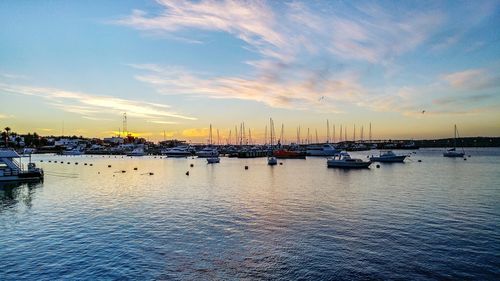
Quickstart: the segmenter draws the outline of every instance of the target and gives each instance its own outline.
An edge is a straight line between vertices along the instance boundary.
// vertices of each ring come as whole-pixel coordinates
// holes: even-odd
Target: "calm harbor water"
[[[161,280],[280,279],[284,280],[393,279],[422,280],[432,279],[475,280],[500,280],[500,149],[468,149],[469,160],[442,158],[440,149],[418,150],[403,164],[381,164],[380,168],[347,171],[327,168],[325,158],[309,158],[305,160],[280,160],[284,164],[269,168],[265,158],[249,159],[221,158],[221,164],[207,165],[204,159],[172,159],[149,157],[56,156],[50,155],[36,156],[36,163],[46,171],[44,183],[0,187],[0,280]],[[353,156],[365,157],[373,152],[352,153]]]

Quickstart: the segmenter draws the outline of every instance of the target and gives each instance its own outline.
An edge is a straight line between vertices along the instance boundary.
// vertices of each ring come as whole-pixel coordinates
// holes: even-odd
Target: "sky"
[[[0,1],[0,127],[8,126],[18,133],[36,132],[42,135],[79,135],[90,137],[109,137],[123,130],[123,113],[127,114],[127,131],[153,141],[174,138],[197,142],[207,141],[210,123],[215,137],[218,132],[221,142],[233,137],[243,121],[255,141],[263,140],[272,117],[279,136],[283,123],[285,139],[295,141],[299,125],[302,139],[307,137],[308,128],[313,139],[317,131],[320,140],[326,140],[328,119],[330,136],[338,141],[341,125],[349,140],[353,138],[356,125],[356,138],[368,139],[368,126],[372,123],[372,139],[413,139],[451,137],[456,123],[462,136],[500,136],[500,1],[165,1],[22,1]]]

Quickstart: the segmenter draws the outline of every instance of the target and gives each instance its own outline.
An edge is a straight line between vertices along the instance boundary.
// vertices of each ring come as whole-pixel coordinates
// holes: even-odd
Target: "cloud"
[[[178,122],[169,121],[159,120],[151,120],[147,122],[158,124],[178,124]]]
[[[197,138],[204,137],[208,138],[209,133],[209,129],[207,128],[192,128],[190,129],[186,129],[181,132],[182,136],[187,137]]]
[[[180,95],[218,99],[236,99],[260,102],[271,107],[326,112],[343,112],[344,108],[361,107],[376,111],[397,112],[410,115],[432,105],[432,100],[435,96],[427,85],[395,88],[387,80],[387,89],[364,85],[363,75],[372,68],[380,68],[391,76],[397,76],[404,68],[398,65],[397,58],[422,49],[422,54],[430,48],[443,49],[460,41],[466,32],[465,28],[458,27],[459,32],[449,32],[450,20],[457,14],[466,14],[467,30],[477,27],[483,19],[491,15],[491,3],[480,6],[474,15],[467,16],[467,7],[451,10],[445,5],[402,5],[395,9],[391,3],[381,3],[358,2],[349,4],[305,1],[277,2],[255,1],[251,0],[243,2],[230,0],[170,1],[159,1],[154,12],[135,10],[129,15],[112,22],[147,32],[152,32],[176,36],[180,34],[185,38],[200,33],[188,31],[224,32],[242,40],[244,49],[253,50],[260,56],[256,59],[242,62],[249,66],[249,70],[239,75],[218,75],[198,72],[177,67],[165,67],[153,64],[135,64],[131,66],[142,71],[135,78],[154,87],[160,93],[166,95]],[[467,80],[467,75],[443,76],[444,81],[456,87],[488,87],[497,79],[487,79],[476,77],[475,83],[459,82]]]
[[[0,119],[9,119],[14,117],[15,116],[11,115],[0,114]]]
[[[432,100],[434,104],[440,105],[461,104],[473,103],[478,102],[489,99],[494,97],[494,95],[490,94],[478,94],[480,95],[464,96],[459,96],[461,97],[453,96],[448,96]]]
[[[286,44],[285,38],[272,27],[275,25],[275,16],[272,10],[263,1],[250,1],[243,5],[238,1],[202,1],[198,2],[161,0],[157,2],[162,6],[163,10],[159,14],[149,15],[145,11],[138,10],[134,10],[130,16],[114,21],[114,23],[133,27],[140,30],[161,31],[168,33],[176,32],[184,29],[191,28],[214,31],[223,31],[234,35],[264,53],[272,54],[269,46],[279,47]]]
[[[206,77],[179,70],[164,69],[156,65],[135,66],[136,68],[150,70],[146,73],[135,76],[138,80],[149,84],[156,88],[158,92],[167,95],[183,95],[205,97],[216,99],[231,99],[250,100],[260,102],[272,107],[292,109],[314,109],[332,112],[340,112],[337,102],[354,102],[362,99],[364,90],[357,82],[357,77],[349,74],[337,74],[335,78],[328,75],[324,76],[317,73],[322,71],[310,71],[302,70],[306,73],[300,74],[306,79],[270,79],[266,75],[247,78],[232,76]]]
[[[355,7],[338,5],[337,10],[329,7],[310,8],[302,2],[297,2],[269,5],[264,1],[247,1],[243,2],[230,0],[220,1],[205,0],[199,1],[175,1],[159,0],[159,12],[149,14],[141,10],[133,10],[130,15],[111,22],[145,31],[175,34],[189,29],[226,32],[240,39],[264,57],[286,61],[292,61],[301,53],[317,54],[327,52],[335,55],[340,59],[353,59],[376,63],[412,50],[427,39],[442,22],[443,14],[434,10],[422,11],[410,10],[397,12],[377,6],[365,6]],[[349,16],[346,9],[357,16]]]
[[[480,90],[500,86],[500,75],[493,74],[486,69],[482,68],[483,69],[472,69],[446,74],[441,76],[441,78],[454,88],[458,90]]]
[[[196,120],[196,118],[182,115],[169,110],[170,106],[162,104],[133,100],[124,99],[115,97],[93,95],[85,93],[68,91],[54,88],[36,87],[20,85],[10,85],[0,83],[0,90],[8,93],[17,94],[40,97],[48,101],[47,103],[62,110],[78,114],[90,118],[96,118],[104,113],[111,114],[121,114],[125,112],[129,115],[141,118],[147,118],[153,120],[167,117],[179,119],[192,120]]]

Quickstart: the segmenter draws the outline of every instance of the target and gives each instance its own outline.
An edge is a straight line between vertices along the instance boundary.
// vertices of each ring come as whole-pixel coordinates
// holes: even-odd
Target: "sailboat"
[[[277,158],[273,156],[273,152],[274,134],[274,124],[272,118],[270,118],[270,148],[269,155],[267,159],[268,163],[268,165],[277,165]]]
[[[457,138],[458,132],[456,124],[454,127],[454,146],[443,153],[443,156],[446,157],[464,157],[465,153],[465,152],[462,146],[462,152],[458,152],[456,142],[457,144]]]
[[[218,153],[217,149],[213,149],[211,153],[207,158],[207,163],[210,164],[218,163],[220,162],[220,158],[218,157],[219,153]],[[210,123],[210,134],[209,139],[210,137],[210,142],[209,146],[212,147],[212,126]]]

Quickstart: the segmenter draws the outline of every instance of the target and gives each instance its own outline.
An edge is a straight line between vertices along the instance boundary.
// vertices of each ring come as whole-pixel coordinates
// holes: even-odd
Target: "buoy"
[[[111,166],[112,165],[108,165],[109,169]]]
[[[189,176],[189,171],[188,172],[187,170],[186,175]]]
[[[134,170],[138,170],[138,168],[136,167],[134,167]]]
[[[84,163],[84,165],[87,165],[87,163]]]
[[[70,162],[67,162],[67,164],[70,164]]]
[[[245,170],[248,170],[248,166],[245,166]]]
[[[422,162],[423,161],[419,159],[418,162]]]
[[[194,167],[194,164],[190,164],[190,167]]]
[[[279,165],[283,165],[283,162],[280,162]]]
[[[126,170],[121,170],[121,173],[126,173]]]
[[[100,172],[97,173],[100,174]]]
[[[466,158],[462,159],[465,161],[468,159]]]
[[[52,160],[47,161],[50,163],[51,161]]]
[[[75,165],[78,165],[78,162],[75,162]]]
[[[468,157],[471,157],[471,155],[468,155]]]
[[[43,162],[43,160],[40,160],[40,162]]]
[[[149,172],[149,175],[154,175],[154,173],[153,172]]]
[[[57,163],[57,161],[54,161],[54,163]]]
[[[376,168],[380,168],[380,164],[379,166],[377,163]]]
[[[88,165],[93,166],[93,164],[90,164]]]

